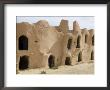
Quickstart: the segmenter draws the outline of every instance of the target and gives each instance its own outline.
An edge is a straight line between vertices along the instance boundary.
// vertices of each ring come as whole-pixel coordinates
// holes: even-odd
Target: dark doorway
[[[72,39],[69,39],[68,41],[67,48],[70,49],[71,49]]]
[[[78,56],[78,62],[82,61],[82,53],[80,52]]]
[[[50,55],[48,60],[48,64],[49,68],[53,68],[54,67],[54,63],[55,57],[52,55]]]
[[[19,68],[21,70],[27,69],[28,67],[29,61],[28,60],[28,56],[22,56],[21,58],[20,56]]]
[[[92,50],[91,55],[91,60],[94,60],[94,52]]]
[[[80,42],[81,36],[78,36],[77,40],[77,44],[76,48],[80,48]]]
[[[23,36],[19,37],[19,50],[28,50],[28,38],[26,36]]]
[[[71,62],[70,57],[66,57],[65,64],[66,65],[71,65]]]
[[[85,43],[87,43],[88,35],[85,35]]]
[[[94,45],[94,34],[92,37],[92,45]]]

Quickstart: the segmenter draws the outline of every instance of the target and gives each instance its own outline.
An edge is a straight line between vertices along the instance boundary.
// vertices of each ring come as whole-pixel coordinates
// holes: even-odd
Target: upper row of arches
[[[23,35],[19,37],[19,50],[28,50],[28,38],[25,36]],[[77,38],[77,43],[76,48],[80,48],[81,37],[80,34]],[[72,39],[71,37],[68,41],[67,48],[70,49],[71,49],[72,43]],[[88,35],[85,35],[85,43],[87,43],[88,37]],[[94,45],[94,34],[92,37],[92,45]]]
[[[81,37],[82,36],[78,35],[76,43],[76,48],[80,48]],[[67,46],[68,50],[71,49],[72,43],[72,38],[69,38],[68,41]],[[85,43],[89,42],[88,41],[88,35],[85,35]],[[94,44],[94,34],[92,37],[92,42],[91,40],[93,46]]]

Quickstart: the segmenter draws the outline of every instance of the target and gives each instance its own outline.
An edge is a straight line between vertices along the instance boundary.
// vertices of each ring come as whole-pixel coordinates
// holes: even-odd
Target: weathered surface
[[[94,74],[94,63],[83,63],[81,64],[80,64],[72,66],[62,65],[64,66],[59,66],[58,69],[51,69],[45,68],[41,68],[37,69],[39,68],[35,69],[28,69],[20,71],[19,72],[18,74],[61,74],[59,75],[64,74],[78,74],[76,75],[85,74]],[[45,73],[42,73],[43,72]]]
[[[28,22],[18,23],[16,25],[16,43],[17,49],[16,53],[17,53],[16,57],[17,59],[16,63],[17,67],[17,71],[24,69],[29,68],[52,68],[57,67],[63,65],[74,65],[79,63],[88,62],[93,62],[94,58],[94,31],[93,29],[89,30],[85,29],[80,29],[80,28],[77,21],[73,22],[73,28],[72,32],[68,32],[69,28],[68,27],[68,21],[66,20],[62,20],[59,26],[50,26],[48,22],[44,20],[39,21],[39,22],[32,24],[26,23]]]

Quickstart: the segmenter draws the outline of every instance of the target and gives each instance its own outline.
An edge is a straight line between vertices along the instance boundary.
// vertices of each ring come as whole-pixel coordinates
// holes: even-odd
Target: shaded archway
[[[70,57],[66,57],[65,64],[66,65],[71,65],[71,62]]]
[[[28,38],[25,36],[20,36],[19,39],[19,50],[28,50]]]
[[[72,41],[72,39],[69,39],[68,41],[67,48],[70,49],[71,49]]]
[[[27,69],[28,68],[29,60],[28,61],[29,57],[27,56],[23,56],[21,57],[20,58],[19,65],[19,69],[22,70]]]
[[[52,55],[50,55],[48,59],[48,64],[49,68],[53,68],[55,65],[55,57]]]
[[[94,60],[94,51],[92,51],[91,54],[91,60]]]
[[[87,43],[88,37],[87,33],[85,36],[85,43]]]
[[[82,61],[82,54],[81,51],[78,55],[78,62]]]
[[[94,45],[94,34],[92,37],[92,45]]]
[[[80,42],[81,36],[78,36],[77,40],[77,44],[76,48],[80,48]]]

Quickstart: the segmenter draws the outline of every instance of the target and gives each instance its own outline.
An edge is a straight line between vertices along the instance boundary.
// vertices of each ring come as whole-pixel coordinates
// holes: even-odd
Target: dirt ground
[[[94,74],[94,63],[81,63],[83,64],[79,64],[71,66],[63,65],[65,66],[60,66],[56,69],[47,69],[43,68],[35,69],[30,69],[19,71],[18,75],[19,74]]]

